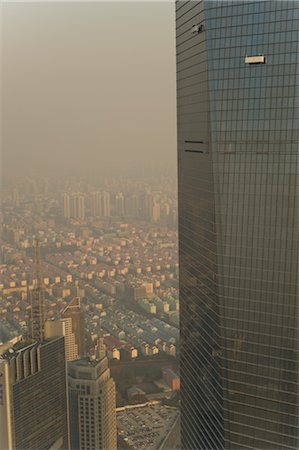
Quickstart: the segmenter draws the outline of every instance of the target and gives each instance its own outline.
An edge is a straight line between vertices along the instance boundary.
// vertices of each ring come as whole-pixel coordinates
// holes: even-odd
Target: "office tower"
[[[181,344],[182,449],[298,449],[298,314],[297,310],[298,236],[297,182],[298,176],[298,92],[296,81],[298,62],[298,2],[286,1],[206,1],[176,2],[177,32],[177,75],[178,135]]]
[[[74,450],[116,450],[117,448],[115,383],[110,376],[110,371],[108,367],[108,360],[106,356],[103,341],[104,340],[100,339],[94,359],[90,358],[84,358],[76,361],[70,362],[68,368],[70,415],[71,448]]]
[[[72,323],[72,333],[74,333],[75,339],[75,343],[77,347],[77,351],[79,356],[85,356],[85,329],[84,312],[81,307],[80,297],[75,297],[68,305],[63,312],[63,317],[71,319]]]
[[[0,450],[34,450],[47,449],[51,450],[68,449],[67,400],[65,359],[64,352],[64,338],[59,338],[32,343],[20,342],[0,353]]]
[[[71,318],[59,318],[55,320],[45,320],[45,338],[61,337],[62,336],[64,337],[65,347],[65,357],[66,361],[70,361],[78,359],[78,346],[76,343],[75,335],[73,331],[72,320]]]
[[[63,193],[63,214],[66,219],[70,219],[71,217],[71,210],[70,195],[65,193],[64,195]]]
[[[104,218],[106,218],[110,217],[110,196],[109,192],[106,192],[104,191],[100,193],[100,216]]]
[[[35,341],[42,341],[44,336],[44,324],[45,320],[44,303],[45,294],[44,287],[42,281],[40,262],[40,248],[38,238],[35,241],[35,252],[36,278],[34,282],[34,286],[31,292],[31,313],[30,330],[30,334],[31,338]]]

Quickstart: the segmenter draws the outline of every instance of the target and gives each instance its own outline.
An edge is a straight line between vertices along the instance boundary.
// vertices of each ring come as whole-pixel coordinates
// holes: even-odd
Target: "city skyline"
[[[50,341],[63,335],[66,362],[73,375],[69,375],[69,415],[71,434],[71,449],[105,448],[104,442],[112,442],[108,450],[114,450],[116,438],[121,449],[128,441],[144,450],[156,450],[156,446],[169,443],[178,449],[179,435],[179,412],[178,408],[179,390],[178,358],[179,352],[179,314],[177,248],[177,213],[175,179],[157,177],[153,179],[106,178],[94,183],[57,176],[55,183],[38,177],[20,177],[16,183],[5,183],[2,194],[2,214],[0,258],[0,362],[2,349],[14,351],[14,342],[27,335],[31,312],[31,297],[37,300],[36,323],[44,316],[45,326],[41,328],[45,339]],[[145,425],[143,438],[136,425],[126,429],[124,413],[128,407],[128,416],[140,416],[138,423]],[[93,385],[93,395],[87,392],[91,386],[86,378],[98,371],[104,370]],[[75,206],[79,198],[84,205],[84,215]],[[108,194],[109,205],[101,201],[103,194]],[[38,314],[43,303],[45,314]],[[159,217],[156,210],[152,205],[158,205]],[[80,412],[80,422],[75,418]],[[94,411],[101,403],[101,410]],[[155,418],[152,424],[148,416]]]
[[[299,0],[236,0],[140,1],[43,2],[4,2],[1,6],[2,38],[2,116],[0,214],[0,450],[294,450],[299,447],[298,384],[298,82]]]

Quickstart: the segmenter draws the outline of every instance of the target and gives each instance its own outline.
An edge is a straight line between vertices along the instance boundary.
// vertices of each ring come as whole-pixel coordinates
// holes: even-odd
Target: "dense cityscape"
[[[298,78],[299,0],[179,0],[175,2],[86,2],[4,3],[4,58],[8,68],[4,70],[3,163],[0,197],[0,450],[295,450],[299,449],[298,236]]]
[[[103,338],[112,376],[116,382],[116,406],[120,408],[140,403],[151,405],[158,414],[160,404],[169,403],[163,414],[171,413],[178,405],[179,378],[178,369],[179,315],[176,180],[163,178],[148,181],[101,179],[96,187],[84,182],[58,180],[54,186],[42,179],[27,178],[3,187],[2,201],[1,264],[0,337],[3,342],[28,334],[31,310],[30,295],[36,281],[35,241],[39,242],[41,278],[45,291],[45,333],[51,333],[55,323],[64,316],[63,312],[75,302],[84,315],[84,354],[94,357],[99,338]],[[131,439],[132,448],[140,446],[138,435],[129,437],[120,432],[119,439],[124,442]],[[160,440],[167,436],[168,427],[164,427]],[[69,360],[76,359],[82,352],[74,352]]]

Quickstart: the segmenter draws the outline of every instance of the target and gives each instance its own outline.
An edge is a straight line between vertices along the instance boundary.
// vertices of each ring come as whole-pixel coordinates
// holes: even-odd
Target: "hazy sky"
[[[142,167],[169,165],[176,166],[175,58],[174,4],[170,2],[114,2],[70,3],[51,2],[45,3],[2,3],[2,112],[2,171],[6,173],[32,171],[46,173],[60,167],[65,171],[78,172],[89,169],[121,173],[131,167],[138,170]]]

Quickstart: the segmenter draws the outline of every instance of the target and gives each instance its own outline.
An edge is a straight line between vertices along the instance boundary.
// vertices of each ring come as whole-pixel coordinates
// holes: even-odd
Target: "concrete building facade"
[[[80,359],[69,363],[68,370],[70,413],[71,447],[74,450],[117,450],[116,416],[116,399],[115,384],[113,380],[110,376],[110,371],[108,367],[108,361],[101,339],[95,359],[87,358]]]

